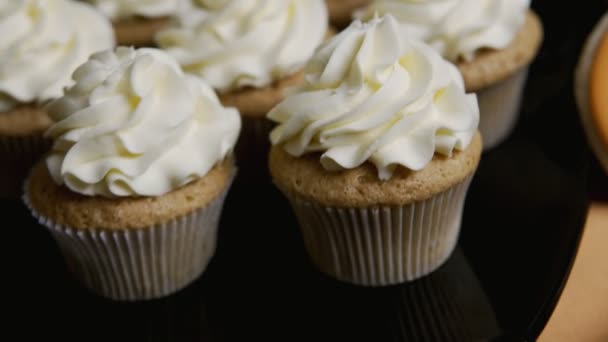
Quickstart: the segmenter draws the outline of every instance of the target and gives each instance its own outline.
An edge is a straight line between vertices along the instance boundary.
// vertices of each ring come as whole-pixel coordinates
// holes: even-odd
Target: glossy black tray
[[[164,299],[139,303],[115,303],[90,294],[71,279],[49,234],[35,224],[21,204],[4,200],[0,204],[0,213],[4,219],[2,245],[6,253],[3,281],[10,289],[3,291],[3,307],[11,318],[6,327],[19,333],[19,341],[41,334],[50,340],[107,341],[422,341],[533,341],[542,330],[554,308],[568,274],[579,243],[588,206],[586,182],[590,157],[579,123],[572,93],[572,72],[584,38],[593,23],[606,8],[605,1],[581,1],[576,7],[551,1],[538,1],[533,5],[544,21],[546,37],[541,53],[532,67],[518,126],[510,141],[484,155],[468,196],[459,246],[448,262],[433,274],[408,284],[383,288],[361,288],[340,283],[318,273],[307,258],[293,215],[285,200],[270,184],[251,185],[237,180],[227,200],[221,224],[217,253],[202,277],[184,290]],[[569,13],[565,21],[561,13]]]

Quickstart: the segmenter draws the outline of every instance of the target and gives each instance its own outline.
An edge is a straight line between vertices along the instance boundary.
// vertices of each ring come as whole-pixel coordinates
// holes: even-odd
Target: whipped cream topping
[[[270,133],[272,144],[282,144],[285,151],[294,156],[301,156],[306,153],[319,152],[321,165],[329,171],[355,168],[369,161],[376,166],[380,180],[389,180],[398,165],[414,170],[419,170],[432,160],[436,152],[450,157],[454,150],[464,150],[473,138],[479,122],[479,110],[476,95],[465,94],[463,80],[455,66],[441,58],[439,54],[423,43],[409,40],[400,34],[398,23],[391,15],[365,22],[355,21],[344,31],[320,47],[306,68],[307,83],[301,91],[288,97],[268,114],[268,118],[280,124]]]
[[[324,0],[186,0],[181,3],[174,26],[159,33],[156,40],[159,46],[167,51],[179,61],[185,71],[201,77],[221,93],[248,86],[255,87],[266,87],[276,80],[293,74],[301,69],[324,39],[327,29],[327,10]]]
[[[0,40],[0,111],[7,111],[21,103],[42,102],[62,96],[64,87],[71,85],[71,74],[81,64],[87,60],[92,53],[114,47],[114,37],[110,22],[93,8],[86,4],[69,0],[6,0],[0,2]]]
[[[232,151],[240,129],[240,117],[237,110],[223,107],[212,89],[200,79],[184,74],[174,59],[157,49],[138,49],[120,47],[114,51],[108,50],[94,55],[74,73],[75,85],[66,91],[65,96],[52,102],[49,106],[50,117],[56,122],[46,133],[56,141],[46,163],[54,181],[82,194],[110,197],[125,196],[159,196],[204,176],[215,164],[222,160]]]
[[[87,1],[95,6],[107,16],[115,20],[138,16],[146,17],[150,18],[170,16],[174,14],[177,8],[179,0],[85,0]]]
[[[369,19],[375,16],[390,13],[399,21],[403,34],[409,37],[423,40],[435,48],[446,58],[452,61],[456,61],[460,58],[469,61],[473,59],[475,52],[482,48],[501,49],[509,45],[525,21],[525,16],[530,4],[530,0],[376,0],[365,9],[356,13],[355,17],[362,19]]]

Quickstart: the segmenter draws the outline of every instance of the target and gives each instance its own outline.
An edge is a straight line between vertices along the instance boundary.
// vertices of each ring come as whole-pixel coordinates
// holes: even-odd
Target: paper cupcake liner
[[[445,262],[452,252],[458,239],[462,212],[467,190],[472,178],[472,174],[461,183],[429,199],[403,206],[383,206],[363,208],[349,208],[329,207],[317,204],[295,197],[289,199],[300,224],[304,242],[310,257],[321,271],[341,281],[364,286],[385,286],[414,280],[432,272]]]
[[[270,148],[270,144],[269,135],[275,124],[264,118],[254,118],[242,117],[242,128],[235,150],[235,152],[240,171],[239,177],[247,181],[270,181],[269,171],[267,164],[267,158]]]
[[[51,140],[46,138],[41,134],[37,135],[19,136],[0,136],[0,198],[12,198],[17,199],[21,196],[23,183],[30,169],[51,147]]]
[[[83,285],[95,293],[114,300],[131,301],[153,299],[169,295],[185,287],[198,278],[206,268],[215,251],[217,231],[220,215],[228,188],[223,193],[203,208],[165,223],[138,229],[117,230],[103,229],[76,229],[55,223],[32,208],[26,193],[24,201],[38,221],[49,230],[56,241],[66,261],[68,268]]]
[[[484,151],[492,148],[498,145],[506,139],[512,132],[517,122],[524,88],[528,73],[528,67],[526,67],[504,80],[498,83],[483,89],[477,92],[480,111],[480,118],[479,129],[482,135],[484,143]]]

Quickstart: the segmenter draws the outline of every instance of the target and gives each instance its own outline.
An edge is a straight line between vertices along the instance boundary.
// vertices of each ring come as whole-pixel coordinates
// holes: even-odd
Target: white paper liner
[[[41,133],[37,135],[19,136],[0,136],[0,198],[9,198],[18,199],[22,193],[23,182],[33,164],[39,160],[50,148],[52,143],[50,139],[45,138]]]
[[[517,122],[524,88],[528,73],[528,67],[525,67],[506,79],[496,84],[492,85],[477,92],[480,111],[480,118],[479,129],[482,135],[484,143],[484,151],[493,148],[505,140],[511,133]]]
[[[267,158],[270,148],[270,143],[269,136],[271,131],[276,124],[264,118],[256,118],[242,117],[242,128],[235,150],[236,157],[240,170],[239,177],[248,181],[270,180],[269,172],[267,164]]]
[[[83,285],[98,295],[115,300],[130,301],[154,299],[169,295],[187,286],[201,275],[215,252],[218,224],[228,188],[205,207],[165,223],[138,229],[113,230],[109,229],[77,229],[58,224],[40,214],[30,204],[26,188],[23,200],[39,223],[48,229],[56,240],[70,270]]]
[[[460,229],[462,212],[467,190],[472,178],[472,174],[461,183],[429,199],[404,206],[386,206],[363,208],[345,208],[329,207],[312,203],[297,197],[289,198],[300,225],[305,246],[312,260],[321,271],[339,280],[358,285],[369,286],[384,286],[411,281],[428,274],[436,269],[447,260],[456,245]]]

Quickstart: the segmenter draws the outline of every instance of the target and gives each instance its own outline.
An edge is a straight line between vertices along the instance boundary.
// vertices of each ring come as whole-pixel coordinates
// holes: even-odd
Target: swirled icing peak
[[[46,162],[51,175],[58,184],[64,184],[73,191],[87,195],[99,195],[107,197],[126,196],[159,196],[203,176],[232,150],[240,129],[240,117],[235,109],[223,107],[212,89],[200,79],[183,74],[178,64],[168,55],[157,49],[138,49],[120,47],[114,51],[108,50],[94,55],[74,73],[75,85],[66,91],[66,95],[50,104],[49,111],[55,123],[46,133],[56,141]]]
[[[391,15],[365,22],[355,21],[344,31],[320,47],[306,68],[307,84],[302,91],[288,97],[269,113],[268,117],[279,124],[271,133],[272,144],[281,144],[290,155],[298,156],[312,152],[321,152],[320,163],[329,171],[355,168],[366,162],[375,164],[380,179],[389,180],[398,165],[414,170],[421,170],[437,153],[450,156],[454,149],[462,150],[467,147],[475,133],[479,122],[479,110],[475,94],[465,94],[463,80],[457,69],[422,42],[408,40],[399,33],[399,25]]]
[[[93,8],[86,4],[70,0],[5,0],[0,2],[0,56],[0,111],[9,110],[20,103],[42,102],[62,96],[64,87],[71,85],[71,74],[79,65],[86,61],[92,53],[114,47],[114,37],[110,22]]]
[[[369,7],[356,13],[355,18],[368,19],[377,14],[391,13],[399,21],[403,35],[423,40],[438,50],[445,58],[454,61],[460,58],[469,61],[473,59],[475,52],[482,48],[502,49],[509,45],[525,21],[525,16],[530,4],[530,0],[375,0]]]
[[[113,19],[122,19],[135,16],[150,17],[161,17],[173,15],[175,13],[179,0],[85,0],[94,5],[107,16]]]
[[[323,0],[184,0],[179,8],[175,26],[159,33],[157,37],[157,44],[175,57],[186,71],[200,76],[216,89],[224,92],[247,86],[264,87],[276,80],[292,74],[300,70],[323,40],[327,30],[327,9]]]

